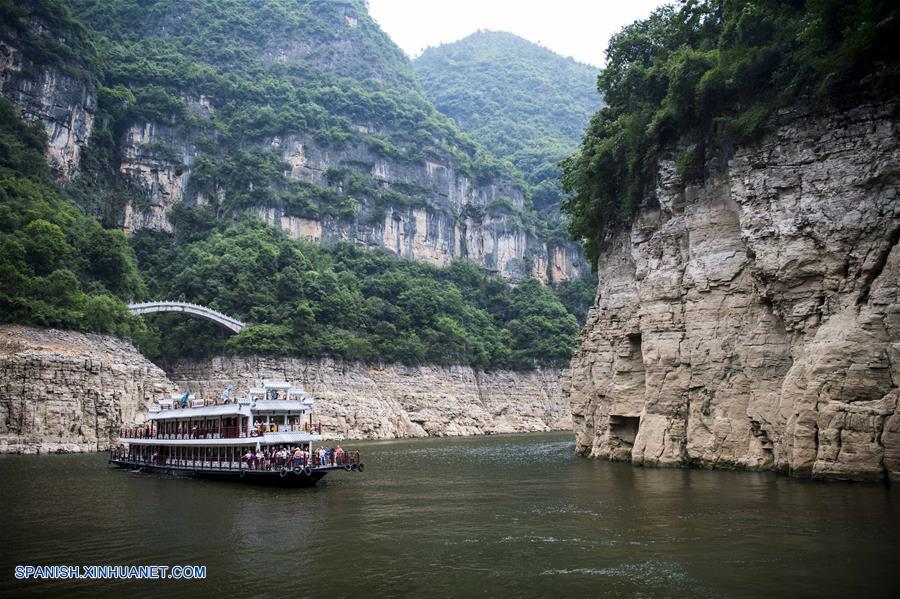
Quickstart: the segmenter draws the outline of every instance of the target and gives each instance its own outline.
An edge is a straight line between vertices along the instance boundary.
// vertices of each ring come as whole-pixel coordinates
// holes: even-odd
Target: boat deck
[[[108,463],[117,467],[176,476],[216,479],[250,483],[294,487],[314,485],[329,472],[337,470],[354,471],[363,471],[364,464],[330,464],[318,466],[297,466],[293,468],[248,468],[243,463],[233,462],[224,465],[201,461],[179,460],[175,463],[159,463],[121,458],[111,458]]]

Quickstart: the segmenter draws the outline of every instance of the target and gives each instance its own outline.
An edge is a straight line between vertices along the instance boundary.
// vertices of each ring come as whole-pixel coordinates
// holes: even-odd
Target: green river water
[[[813,482],[759,473],[638,468],[578,458],[569,433],[357,443],[367,464],[365,473],[333,472],[316,488],[288,490],[131,472],[107,467],[105,455],[0,456],[0,595],[39,595],[349,597],[404,596],[420,597],[539,596],[586,597],[623,596],[656,597],[897,596],[900,590],[900,493],[888,486]],[[15,565],[191,564],[207,566],[206,580],[170,581],[15,581]]]

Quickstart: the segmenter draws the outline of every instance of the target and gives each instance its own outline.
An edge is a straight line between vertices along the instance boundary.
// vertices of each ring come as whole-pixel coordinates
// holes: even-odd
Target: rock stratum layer
[[[372,365],[323,359],[319,360],[278,358],[215,358],[210,360],[178,362],[167,366],[168,375],[182,387],[187,387],[199,397],[214,399],[219,397],[229,384],[234,384],[236,394],[243,394],[263,378],[287,380],[301,384],[316,400],[314,415],[326,431],[348,438],[381,439],[404,437],[445,436],[571,430],[571,418],[568,404],[562,394],[559,382],[561,371],[549,369],[526,372],[497,371],[483,372],[464,366],[441,367],[431,366]]]
[[[119,428],[145,421],[148,407],[153,400],[167,397],[177,389],[160,369],[143,357],[131,344],[109,336],[3,325],[0,329],[0,453],[38,453],[106,450],[117,435]]]
[[[737,149],[727,163],[713,166],[702,184],[686,185],[676,176],[673,162],[661,161],[654,207],[646,206],[628,229],[610,237],[598,265],[600,288],[563,386],[572,407],[578,453],[646,465],[774,470],[800,476],[860,480],[900,480],[900,414],[897,409],[900,374],[900,149],[896,105],[867,105],[842,113],[815,115],[799,110],[785,111],[774,121],[774,133],[760,144]]]

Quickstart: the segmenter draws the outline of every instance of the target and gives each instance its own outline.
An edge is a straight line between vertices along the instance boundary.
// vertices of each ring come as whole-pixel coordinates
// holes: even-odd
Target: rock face
[[[581,345],[564,378],[564,390],[571,403],[579,453],[647,465],[775,470],[805,477],[865,480],[900,479],[900,413],[897,406],[900,369],[900,140],[896,105],[868,105],[843,113],[816,116],[797,109],[777,115],[774,134],[757,146],[738,148],[726,163],[712,166],[703,184],[683,185],[670,162],[661,162],[654,206],[646,206],[630,228],[611,237],[600,260],[598,296],[582,334]]]
[[[124,135],[122,161],[119,167],[120,172],[138,181],[145,193],[145,198],[127,198],[122,216],[122,227],[128,234],[143,230],[149,230],[173,232],[167,215],[185,196],[189,175],[197,154],[196,148],[184,139],[178,131],[171,127],[146,123],[142,125],[132,125]]]
[[[516,220],[525,200],[521,188],[511,180],[502,177],[480,185],[458,171],[453,161],[411,163],[383,158],[363,144],[349,144],[341,150],[323,147],[310,136],[277,136],[264,141],[259,149],[275,151],[291,169],[285,172],[286,177],[325,189],[329,187],[329,174],[345,168],[369,178],[384,191],[402,198],[415,198],[416,205],[370,201],[363,197],[353,218],[303,217],[278,207],[256,206],[252,210],[263,220],[294,237],[325,244],[349,240],[371,247],[382,248],[400,256],[441,266],[449,265],[454,259],[468,258],[491,272],[514,282],[530,275],[550,285],[581,276],[587,266],[579,250],[571,243],[547,243]],[[124,139],[120,172],[139,179],[149,199],[129,200],[121,224],[128,234],[143,230],[172,231],[167,215],[177,203],[205,204],[211,199],[190,183],[199,154],[194,144],[175,128],[151,123],[132,125]],[[201,119],[215,109],[208,98],[188,102],[193,112]],[[227,191],[217,190],[218,201],[228,201]]]
[[[78,72],[77,65],[65,70],[56,65],[45,64],[38,66],[21,50],[25,43],[20,33],[0,23],[0,93],[20,107],[26,118],[42,122],[48,138],[47,156],[50,164],[62,181],[69,181],[76,173],[83,148],[87,143],[91,133],[97,108],[96,92],[90,78]],[[33,21],[28,35],[35,38],[51,35],[40,20]],[[66,39],[56,40],[65,43]]]
[[[263,378],[281,379],[301,383],[317,400],[314,413],[325,430],[350,438],[384,439],[400,437],[443,436],[564,430],[572,429],[569,407],[562,394],[559,383],[560,372],[556,370],[540,370],[522,373],[503,371],[484,372],[461,366],[445,367],[433,366],[411,367],[396,365],[377,366],[329,360],[309,360],[282,358],[215,358],[210,360],[178,362],[167,366],[168,375],[182,387],[187,387],[199,397],[217,399],[229,384],[234,384],[236,394],[243,394]]]
[[[148,361],[129,343],[107,336],[3,325],[0,329],[0,453],[32,453],[106,450],[120,427],[145,422],[148,407],[153,400],[165,398],[177,390],[161,370]]]

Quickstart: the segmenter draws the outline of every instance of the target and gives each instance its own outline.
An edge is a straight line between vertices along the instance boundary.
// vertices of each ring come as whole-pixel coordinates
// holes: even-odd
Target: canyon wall
[[[328,433],[350,438],[383,439],[402,437],[445,436],[571,430],[571,415],[559,383],[561,371],[550,369],[522,372],[501,371],[483,372],[464,366],[431,366],[373,365],[324,359],[236,357],[180,362],[165,365],[170,378],[183,388],[187,387],[199,397],[218,399],[229,384],[234,384],[236,395],[242,395],[265,378],[291,381],[302,385],[316,400],[314,416]]]
[[[900,134],[896,105],[866,105],[843,113],[813,114],[799,108],[780,113],[773,122],[774,132],[759,144],[736,149],[728,161],[711,165],[703,183],[687,185],[676,176],[673,161],[660,161],[658,189],[630,227],[610,236],[600,259],[598,295],[582,333],[581,344],[564,378],[564,391],[571,404],[579,454],[646,465],[774,470],[804,477],[867,480],[900,479],[900,413],[897,406],[900,365]]]
[[[4,23],[0,23],[0,94],[6,97],[20,108],[27,119],[41,122],[47,135],[47,154],[49,163],[62,181],[68,181],[76,174],[83,148],[87,143],[91,133],[97,108],[96,90],[90,77],[86,75],[83,65],[75,63],[63,66],[46,64],[36,65],[23,50],[27,43],[22,34]],[[37,37],[48,34],[43,22],[33,21],[31,35]],[[67,43],[68,31],[60,31],[56,33],[58,43]]]
[[[581,276],[587,267],[579,249],[571,242],[546,242],[518,220],[525,203],[522,189],[510,179],[503,176],[480,184],[457,170],[453,160],[410,162],[386,158],[362,143],[348,143],[339,150],[318,144],[312,136],[273,136],[260,142],[259,151],[275,151],[287,166],[285,177],[324,189],[335,189],[329,182],[329,175],[343,169],[369,179],[382,192],[404,200],[398,204],[368,197],[365,192],[354,198],[360,203],[353,217],[301,215],[294,210],[276,206],[255,206],[250,209],[269,224],[285,231],[289,236],[325,244],[347,241],[392,252],[403,257],[440,266],[448,265],[455,259],[468,258],[492,273],[514,282],[530,275],[550,285]],[[125,134],[120,172],[139,180],[147,196],[127,201],[121,224],[128,234],[143,230],[172,231],[168,216],[177,203],[204,204],[214,200],[191,183],[197,158],[202,155],[187,135],[176,128],[152,123],[134,124]],[[207,97],[187,102],[196,118],[206,118],[216,109]],[[216,202],[228,202],[228,192],[220,187],[213,195]],[[373,125],[359,125],[360,130],[375,132]]]
[[[109,336],[9,325],[0,326],[0,453],[44,453],[106,450],[120,428],[144,422],[151,404],[188,388],[199,397],[216,400],[230,383],[239,395],[265,378],[282,379],[301,384],[317,399],[314,415],[328,433],[348,438],[383,439],[389,438],[531,432],[571,429],[571,414],[560,387],[560,370],[548,369],[524,372],[499,371],[485,372],[466,367],[371,365],[322,359],[236,357],[177,362],[167,366],[168,375],[146,359],[129,343]]]
[[[154,400],[166,398],[177,389],[160,369],[144,358],[131,344],[109,336],[8,325],[0,326],[0,453],[37,453],[106,450],[120,428],[145,421],[148,407]]]

